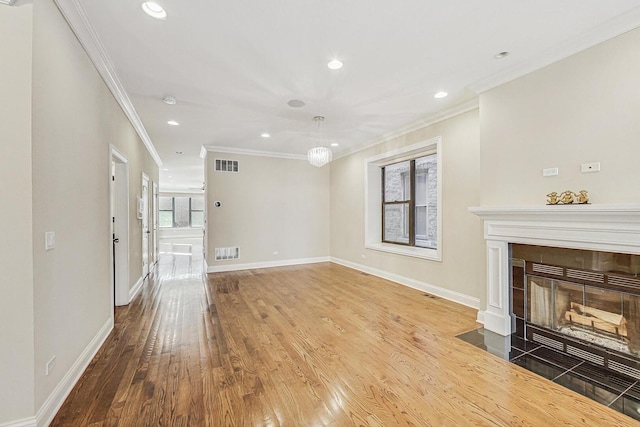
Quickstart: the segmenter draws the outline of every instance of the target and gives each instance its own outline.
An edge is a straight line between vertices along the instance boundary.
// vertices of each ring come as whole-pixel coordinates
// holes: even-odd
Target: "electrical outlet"
[[[366,254],[363,254],[361,255],[362,259],[366,259]]]
[[[543,175],[544,177],[553,176],[557,176],[559,173],[559,168],[555,167],[557,168],[549,168],[543,169]]]
[[[277,251],[273,251],[273,255],[275,256],[279,255],[279,252]]]
[[[56,357],[55,355],[46,363],[45,370],[45,374],[48,375],[49,375],[51,371],[55,368],[56,364]]]

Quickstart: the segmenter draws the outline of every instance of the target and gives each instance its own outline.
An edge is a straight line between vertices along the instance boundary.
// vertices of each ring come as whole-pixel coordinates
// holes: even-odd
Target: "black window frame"
[[[427,249],[438,250],[438,243],[437,238],[434,246],[428,246],[416,245],[416,240],[427,240],[416,238],[423,235],[417,236],[416,217],[416,177],[417,173],[423,173],[427,174],[427,183],[428,177],[429,169],[420,169],[426,172],[418,172],[416,168],[416,160],[436,153],[427,153],[418,155],[409,159],[404,159],[381,166],[381,241],[382,243]],[[403,205],[407,206],[408,214],[408,229],[407,242],[389,240],[385,239],[385,231],[386,207],[391,205]],[[401,172],[403,185],[404,200],[385,201],[386,194],[385,190],[386,180],[386,167],[399,164],[405,162],[409,162],[409,192],[404,184],[407,172]],[[427,216],[431,206],[427,201],[425,204]],[[424,237],[428,235],[429,228],[426,229],[427,233]],[[407,226],[403,225],[403,228]]]

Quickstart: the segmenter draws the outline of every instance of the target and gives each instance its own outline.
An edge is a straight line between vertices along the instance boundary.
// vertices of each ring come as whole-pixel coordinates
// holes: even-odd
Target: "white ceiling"
[[[203,181],[203,161],[199,156],[202,145],[302,155],[320,139],[341,144],[333,150],[336,156],[379,141],[382,137],[461,106],[475,105],[479,92],[519,76],[640,25],[640,0],[440,0],[227,0],[156,0],[169,14],[163,22],[147,16],[141,9],[142,0],[56,0],[63,10],[69,4],[84,12],[93,37],[104,50],[99,53],[111,66],[162,161],[160,187],[164,192],[201,188]],[[344,62],[342,70],[332,71],[325,64],[336,56]],[[299,98],[307,104],[302,108],[290,108],[286,101]],[[326,116],[319,133],[312,119],[316,115]],[[165,105],[161,99],[169,94],[177,99],[177,105]],[[440,100],[432,96],[441,89],[450,95]],[[495,53],[510,51],[507,57],[496,61]],[[168,119],[180,122],[180,126],[167,126]],[[263,131],[272,134],[270,139],[260,138]]]

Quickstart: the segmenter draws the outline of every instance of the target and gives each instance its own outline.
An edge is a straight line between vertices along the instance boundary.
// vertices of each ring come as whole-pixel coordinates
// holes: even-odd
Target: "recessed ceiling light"
[[[174,97],[170,96],[166,96],[163,100],[164,103],[170,105],[175,105],[177,101],[176,100]]]
[[[153,18],[161,20],[166,20],[167,15],[166,11],[160,5],[156,3],[151,1],[143,2],[141,6],[143,11]]]
[[[296,99],[293,99],[291,100],[286,103],[291,107],[296,108],[300,108],[305,106],[306,105],[304,101]]]
[[[334,59],[330,61],[329,61],[327,65],[329,69],[336,70],[337,70],[343,67],[343,63],[339,60],[338,59]]]
[[[494,55],[495,60],[496,59],[501,59],[509,55],[509,53],[508,51],[504,51]]]
[[[166,123],[172,126],[179,126],[179,122],[178,122],[174,120],[170,120]]]
[[[435,94],[434,93],[434,97],[438,99],[443,98],[449,95],[448,94],[448,93],[444,91],[440,91]]]
[[[340,145],[337,143],[331,143],[332,148],[333,147],[336,147]]]
[[[265,132],[261,134],[261,137],[266,139],[271,137],[272,136],[268,133]]]

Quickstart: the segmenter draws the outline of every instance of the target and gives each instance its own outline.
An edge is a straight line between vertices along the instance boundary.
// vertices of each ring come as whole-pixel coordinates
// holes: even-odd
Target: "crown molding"
[[[472,99],[445,110],[440,111],[426,117],[401,128],[386,134],[372,141],[341,152],[334,156],[334,160],[359,152],[380,144],[385,143],[424,128],[440,122],[465,113],[479,108],[479,100],[477,96]]]
[[[14,0],[0,0],[0,4],[8,5],[9,6],[14,5],[12,4],[16,1]]]
[[[242,149],[229,147],[215,146],[205,145],[204,148],[208,152],[214,152],[232,154],[266,157],[279,158],[295,160],[307,160],[307,156],[305,155],[292,154],[288,153],[274,152],[263,151],[246,149]],[[201,158],[202,156],[202,150],[201,152]]]
[[[133,105],[117,75],[112,63],[101,42],[90,23],[79,0],[54,0],[59,9],[89,57],[134,128],[157,165],[162,167],[162,161]]]
[[[568,57],[637,28],[640,27],[640,7],[636,7],[630,11],[607,21],[587,32],[579,35],[540,53],[525,61],[520,62],[504,70],[469,85],[468,88],[478,94],[482,93]]]

